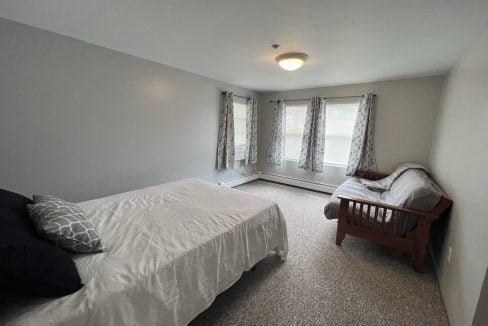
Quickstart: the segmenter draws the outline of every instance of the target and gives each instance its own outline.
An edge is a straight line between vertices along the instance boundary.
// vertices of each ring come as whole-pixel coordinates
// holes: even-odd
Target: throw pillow
[[[60,247],[78,253],[94,253],[106,251],[100,236],[84,211],[77,205],[52,196],[42,195],[34,195],[34,204],[26,206],[38,232],[45,238]]]

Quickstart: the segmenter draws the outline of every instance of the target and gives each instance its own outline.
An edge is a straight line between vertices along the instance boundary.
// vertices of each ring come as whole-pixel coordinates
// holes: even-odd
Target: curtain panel
[[[246,143],[245,164],[248,165],[248,164],[255,165],[257,162],[257,100],[254,98],[250,98],[247,103],[246,131]]]
[[[233,169],[235,160],[235,150],[234,127],[234,117],[233,94],[232,92],[223,92],[221,96],[218,137],[217,152],[217,169]]]
[[[352,176],[359,170],[376,170],[376,161],[374,149],[374,132],[375,110],[375,94],[364,94],[361,99],[355,124],[351,146],[350,154],[346,172],[346,176]]]
[[[318,97],[312,97],[309,102],[306,115],[301,149],[298,163],[298,167],[307,170],[317,172],[323,172],[326,122],[326,108],[325,99]]]
[[[286,108],[284,100],[281,99],[277,101],[273,111],[273,117],[271,137],[267,155],[267,163],[280,166],[285,164],[285,150],[286,128]]]

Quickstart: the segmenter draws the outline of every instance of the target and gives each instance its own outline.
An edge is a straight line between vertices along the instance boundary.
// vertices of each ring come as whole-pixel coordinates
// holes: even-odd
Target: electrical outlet
[[[448,249],[448,255],[447,257],[448,263],[451,263],[452,254],[453,250],[451,246],[449,246]]]

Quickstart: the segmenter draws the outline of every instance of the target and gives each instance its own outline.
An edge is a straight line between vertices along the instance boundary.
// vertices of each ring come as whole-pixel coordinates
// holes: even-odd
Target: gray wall
[[[257,95],[250,91],[159,64],[3,19],[0,21],[0,187],[27,194],[36,192],[57,195],[70,200],[85,200],[187,177],[196,177],[215,182],[234,178],[250,172],[247,168],[223,172],[215,171],[219,94],[221,90],[231,90],[241,95]]]
[[[444,76],[429,77],[377,82],[352,85],[318,88],[281,92],[265,93],[260,97],[259,108],[259,167],[262,172],[278,174],[337,186],[345,180],[345,167],[326,166],[323,174],[319,173],[308,172],[297,168],[296,162],[290,161],[283,167],[276,167],[266,164],[266,155],[270,137],[273,107],[274,103],[268,102],[279,98],[290,99],[309,98],[313,96],[321,96],[325,97],[359,95],[369,92],[377,94],[376,121],[376,130],[375,139],[378,170],[384,172],[390,172],[399,164],[405,162],[415,162],[427,164],[434,131],[434,127],[444,80]]]
[[[487,189],[488,143],[487,130],[488,120],[488,29],[483,34],[473,47],[460,59],[448,75],[440,109],[438,123],[430,157],[431,165],[435,177],[440,184],[455,201],[447,230],[447,234],[440,256],[436,257],[440,285],[449,318],[453,326],[462,326],[471,325],[488,263],[488,193]],[[451,263],[446,259],[449,245],[453,248]]]

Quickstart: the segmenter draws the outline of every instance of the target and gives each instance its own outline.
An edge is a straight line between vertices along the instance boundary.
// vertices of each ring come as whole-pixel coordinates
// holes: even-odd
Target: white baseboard
[[[234,187],[243,184],[259,179],[259,174],[253,174],[253,175],[241,177],[227,181],[219,182],[219,186],[220,185],[231,188],[232,187]]]
[[[334,192],[337,187],[335,186],[318,183],[304,180],[291,177],[277,175],[264,173],[259,172],[259,179],[271,181],[284,184],[295,186],[303,188],[322,192],[330,194]]]
[[[337,187],[335,186],[318,183],[291,177],[284,176],[264,173],[260,172],[252,175],[240,177],[232,180],[219,182],[219,186],[220,185],[231,188],[256,180],[260,179],[275,182],[298,187],[311,190],[318,191],[330,194],[334,192]]]

